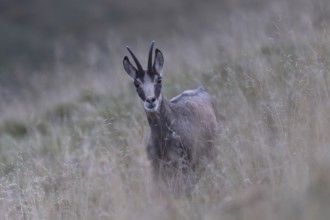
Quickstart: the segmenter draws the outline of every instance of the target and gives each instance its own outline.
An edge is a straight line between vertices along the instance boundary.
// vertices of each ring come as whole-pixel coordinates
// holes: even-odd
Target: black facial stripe
[[[156,75],[155,72],[148,70],[146,73],[149,75],[151,79],[154,79],[155,75]]]
[[[137,80],[133,80],[135,81],[133,82],[135,87],[137,88],[141,85],[140,84]]]
[[[140,87],[136,89],[137,92],[140,97],[144,102],[145,100],[145,94],[142,88]]]
[[[145,72],[143,72],[137,71],[137,78],[142,79],[144,78]]]
[[[155,87],[155,97],[158,99],[161,93],[161,89],[162,85],[160,84],[156,84]]]

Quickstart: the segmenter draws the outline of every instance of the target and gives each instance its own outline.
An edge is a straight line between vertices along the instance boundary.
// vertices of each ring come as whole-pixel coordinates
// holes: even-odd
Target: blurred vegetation
[[[11,119],[7,119],[9,120],[4,121],[0,127],[0,134],[3,133],[11,135],[18,138],[26,135],[28,131],[26,126],[24,123],[17,120]]]
[[[120,1],[96,0],[97,1],[79,0],[60,0],[56,1],[52,0],[30,0],[26,1],[16,0],[6,0],[0,2],[0,21],[1,33],[0,40],[0,60],[1,68],[20,62],[31,65],[33,67],[39,67],[46,64],[52,64],[55,58],[56,46],[59,42],[69,48],[65,51],[66,57],[73,61],[78,54],[76,50],[89,42],[98,43],[100,47],[104,47],[108,36],[108,32],[122,30],[121,26],[126,26],[135,30],[141,27],[140,23],[159,19],[167,21],[159,23],[164,27],[170,22],[175,25],[175,20],[181,17],[188,17],[193,19],[199,9],[200,5],[197,1],[192,1],[184,0],[167,2],[147,0],[137,2],[132,0]],[[202,3],[205,4],[215,4],[215,0],[209,0]],[[222,1],[221,6],[226,5],[226,1]],[[161,30],[149,30],[149,32],[160,31]],[[134,30],[130,30],[129,33],[134,33]]]

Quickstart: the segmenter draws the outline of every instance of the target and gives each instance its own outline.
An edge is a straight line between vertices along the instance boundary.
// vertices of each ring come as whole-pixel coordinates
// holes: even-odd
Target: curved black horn
[[[126,47],[127,49],[133,58],[137,66],[139,72],[142,72],[140,73],[144,72],[144,71],[141,64],[140,63],[132,51],[127,45]]]
[[[152,69],[152,57],[153,49],[155,42],[156,41],[152,41],[150,46],[148,60],[148,70],[151,71]]]

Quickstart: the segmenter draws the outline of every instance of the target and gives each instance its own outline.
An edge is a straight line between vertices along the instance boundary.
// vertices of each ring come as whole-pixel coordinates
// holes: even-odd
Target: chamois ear
[[[135,79],[137,75],[137,70],[130,62],[127,56],[125,56],[123,60],[123,65],[125,70],[132,79]]]
[[[155,51],[155,57],[153,67],[156,72],[160,75],[162,75],[164,60],[162,52],[157,48]]]

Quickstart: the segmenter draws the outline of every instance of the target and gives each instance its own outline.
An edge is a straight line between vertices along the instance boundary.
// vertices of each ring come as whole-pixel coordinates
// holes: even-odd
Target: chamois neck
[[[164,97],[163,96],[160,104],[160,108],[159,112],[155,113],[147,113],[147,117],[150,128],[152,133],[156,133],[159,135],[160,135],[170,126],[172,119],[172,111],[168,100]]]

